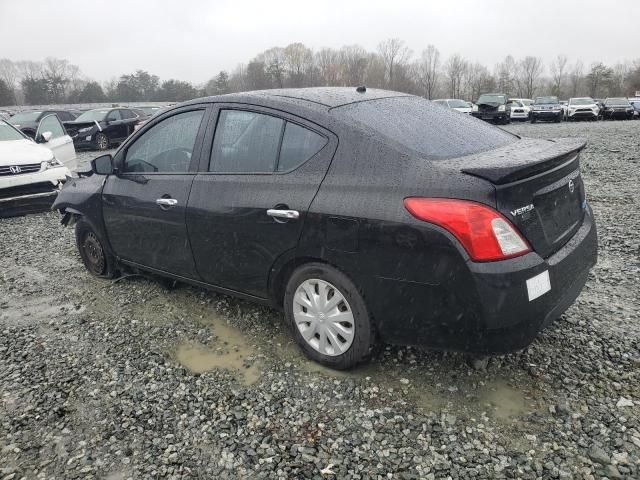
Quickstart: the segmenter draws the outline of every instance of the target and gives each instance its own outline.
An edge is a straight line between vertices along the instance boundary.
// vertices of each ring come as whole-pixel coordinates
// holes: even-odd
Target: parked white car
[[[521,120],[525,121],[529,119],[529,115],[531,110],[531,105],[533,104],[533,100],[524,98],[510,98],[509,101],[511,105],[511,110],[510,118],[513,120]]]
[[[66,133],[57,116],[53,114],[42,119],[39,125],[35,142],[6,121],[0,120],[0,216],[7,216],[46,208],[51,204],[60,187],[76,165],[76,153],[71,139]]]
[[[597,120],[600,115],[600,108],[597,102],[590,97],[580,97],[578,98],[570,98],[568,104],[567,120],[574,121],[580,119]]]
[[[471,114],[472,110],[471,106],[466,101],[458,99],[438,99],[432,101],[435,103],[451,109],[467,114]]]

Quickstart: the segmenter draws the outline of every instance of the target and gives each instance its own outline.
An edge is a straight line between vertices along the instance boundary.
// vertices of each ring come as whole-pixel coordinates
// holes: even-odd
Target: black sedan
[[[348,368],[368,357],[374,342],[427,345],[435,348],[482,352],[505,352],[527,346],[541,329],[562,314],[578,296],[597,257],[596,226],[585,196],[579,161],[585,142],[578,139],[541,140],[521,138],[473,118],[444,109],[416,96],[359,87],[274,90],[192,100],[154,117],[111,155],[95,158],[91,171],[67,182],[53,206],[63,214],[63,224],[75,222],[77,245],[86,268],[95,275],[110,278],[121,272],[142,270],[282,308],[296,340],[310,358],[334,368]]]
[[[73,139],[76,148],[104,150],[113,145],[117,145],[127,138],[134,130],[140,119],[130,108],[102,108],[98,109],[89,110],[83,113],[73,121],[64,123],[66,129]]]
[[[52,114],[56,114],[61,122],[66,122],[74,120],[77,116],[74,112],[62,110],[31,110],[16,113],[10,117],[9,122],[10,123],[31,138],[35,138],[36,132],[40,121],[45,117]]]
[[[632,119],[634,115],[634,108],[628,100],[627,98],[608,98],[604,101],[604,105],[601,113],[604,120],[611,119]]]

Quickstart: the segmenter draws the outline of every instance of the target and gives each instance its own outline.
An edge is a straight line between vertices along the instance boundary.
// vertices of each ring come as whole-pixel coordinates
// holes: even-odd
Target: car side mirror
[[[106,154],[96,158],[91,161],[91,169],[94,174],[103,175],[108,175],[113,174],[114,170],[113,165],[113,159],[110,154]]]
[[[37,136],[36,141],[38,143],[46,143],[50,141],[52,137],[52,132],[48,131],[41,133]]]

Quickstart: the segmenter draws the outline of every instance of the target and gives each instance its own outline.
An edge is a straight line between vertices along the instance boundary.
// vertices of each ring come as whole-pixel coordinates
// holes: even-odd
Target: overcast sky
[[[314,49],[357,43],[372,51],[381,40],[392,37],[402,38],[416,55],[431,42],[445,55],[459,53],[469,60],[481,62],[491,67],[508,54],[518,57],[528,55],[541,56],[547,60],[562,52],[573,62],[578,57],[587,65],[593,61],[616,62],[640,57],[638,21],[640,17],[640,0],[534,0],[360,1],[348,0],[316,2],[297,0],[288,1],[232,0],[157,0],[153,1],[121,0],[94,1],[90,0],[0,0],[0,56],[16,60],[41,60],[48,56],[64,58],[79,66],[86,76],[103,81],[141,68],[158,75],[163,79],[174,78],[202,83],[222,69],[230,70],[267,48],[301,42]]]

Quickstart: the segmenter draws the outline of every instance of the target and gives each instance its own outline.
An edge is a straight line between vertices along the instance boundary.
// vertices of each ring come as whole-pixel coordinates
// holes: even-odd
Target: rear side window
[[[285,121],[273,116],[254,112],[231,110],[221,110],[213,142],[211,162],[209,170],[213,172],[236,173],[271,173],[275,170],[278,158],[278,151]]]
[[[136,118],[136,116],[134,112],[130,110],[121,110],[121,114],[123,119],[129,119]]]
[[[308,160],[321,150],[326,144],[328,140],[324,137],[308,129],[292,123],[287,122],[285,129],[277,170],[280,172],[286,172],[294,169]]]
[[[357,123],[363,129],[387,142],[398,145],[428,160],[439,160],[477,153],[504,146],[517,141],[518,137],[475,118],[442,108],[420,97],[397,97],[354,103],[331,109],[337,116],[348,123]]]

